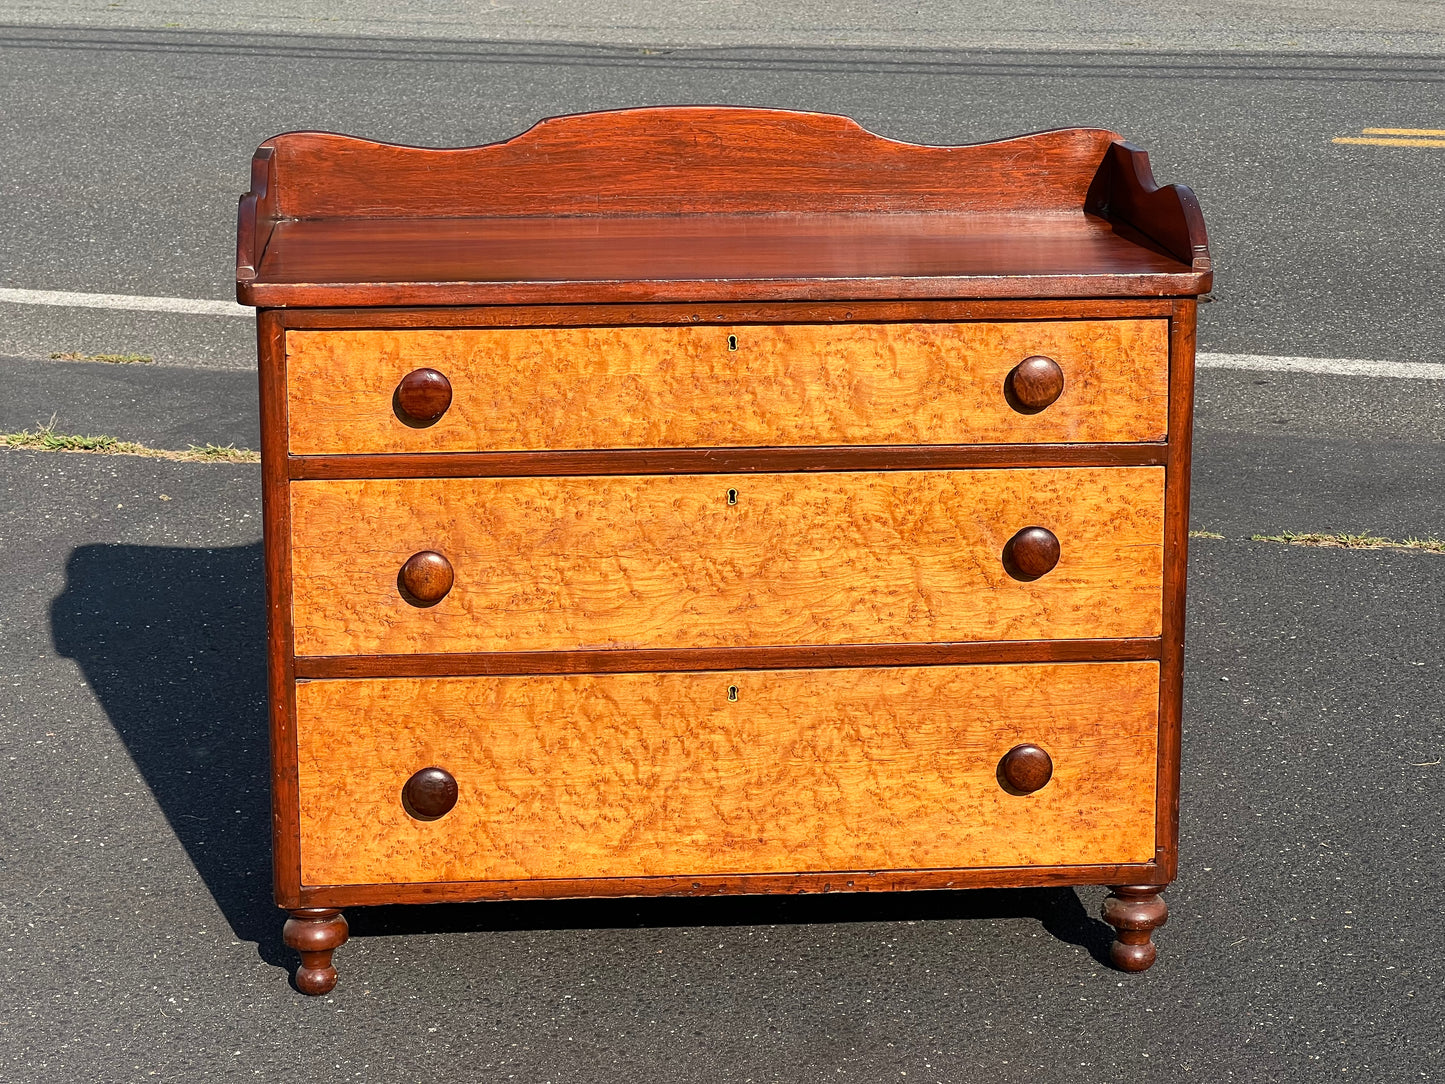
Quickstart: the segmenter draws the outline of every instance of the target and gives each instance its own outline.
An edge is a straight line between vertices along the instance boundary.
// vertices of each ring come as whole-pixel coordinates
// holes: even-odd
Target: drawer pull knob
[[[1059,364],[1052,358],[1036,355],[1023,360],[1010,371],[1005,381],[1005,396],[1010,405],[1018,412],[1026,414],[1038,413],[1054,403],[1062,394],[1064,387],[1064,374]]]
[[[412,775],[402,788],[402,804],[408,815],[418,820],[429,821],[438,819],[452,810],[458,800],[458,787],[455,778],[447,771],[438,767],[428,767]]]
[[[402,378],[394,394],[394,407],[401,421],[414,426],[426,426],[434,423],[446,412],[452,402],[452,388],[446,376],[432,368],[421,368],[411,372]]]
[[[1052,759],[1046,751],[1036,745],[1022,744],[1010,749],[1000,761],[997,774],[1001,785],[1011,793],[1021,795],[1035,792],[1043,788],[1051,779],[1053,768]]]
[[[430,606],[440,602],[448,593],[454,584],[454,571],[446,557],[437,552],[428,550],[415,553],[403,564],[398,577],[398,586],[404,598],[414,606]]]
[[[1057,564],[1060,558],[1060,544],[1056,535],[1045,527],[1031,526],[1016,533],[1005,545],[1003,555],[1004,568],[1015,579],[1026,582],[1036,580],[1051,571]]]

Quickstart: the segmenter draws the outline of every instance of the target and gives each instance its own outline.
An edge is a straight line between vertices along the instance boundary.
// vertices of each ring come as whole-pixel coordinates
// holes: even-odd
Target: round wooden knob
[[[444,769],[437,767],[428,767],[412,775],[402,787],[402,802],[407,814],[418,820],[435,820],[447,814],[456,804],[458,797],[458,786],[454,777]]]
[[[1010,539],[1004,548],[1003,561],[1006,571],[1015,579],[1027,582],[1040,578],[1056,566],[1060,557],[1060,544],[1058,538],[1047,528],[1033,526],[1021,530]]]
[[[1062,394],[1064,387],[1064,375],[1062,369],[1054,359],[1044,356],[1032,356],[1022,361],[1009,372],[1005,383],[1006,397],[1012,407],[1022,413],[1036,413],[1053,404]]]
[[[394,394],[394,406],[402,420],[417,425],[429,425],[438,420],[450,406],[452,399],[452,388],[446,376],[432,368],[421,368],[411,372],[402,378]]]
[[[403,564],[398,577],[399,586],[404,597],[415,606],[433,606],[447,595],[454,583],[453,569],[446,557],[439,553],[427,550],[414,554]]]
[[[1051,779],[1053,768],[1051,757],[1045,750],[1033,744],[1022,744],[1011,749],[1002,757],[998,769],[998,778],[1008,791],[1018,794],[1028,794],[1042,789]]]

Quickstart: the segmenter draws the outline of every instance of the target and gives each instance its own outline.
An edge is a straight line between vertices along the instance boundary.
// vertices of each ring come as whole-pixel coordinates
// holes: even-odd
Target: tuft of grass
[[[75,352],[51,353],[50,358],[56,360],[98,362],[116,364],[152,364],[155,360],[153,356],[144,354],[99,354],[91,355]]]
[[[29,430],[0,434],[0,448],[10,448],[49,451],[129,455],[178,461],[238,462],[259,462],[259,453],[229,445],[193,445],[184,451],[158,449],[106,435],[94,436],[57,433],[52,422],[33,431]]]
[[[29,429],[12,433],[0,434],[0,444],[12,448],[26,448],[49,451],[95,452],[113,454],[139,454],[146,450],[141,445],[131,442],[125,442],[110,436],[90,436],[56,433],[52,425],[46,425],[32,433]]]
[[[1445,554],[1445,540],[1433,537],[1396,540],[1365,533],[1296,533],[1287,531],[1277,535],[1251,535],[1252,541],[1325,548],[1360,549],[1403,549]]]
[[[1222,540],[1225,537],[1221,533],[1203,530],[1192,530],[1188,532],[1188,537],[1193,538]]]

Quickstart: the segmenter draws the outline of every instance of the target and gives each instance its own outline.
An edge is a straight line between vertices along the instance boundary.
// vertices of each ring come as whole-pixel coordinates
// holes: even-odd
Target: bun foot
[[[1128,972],[1146,971],[1156,960],[1157,950],[1151,939],[1152,932],[1167,921],[1168,907],[1159,894],[1159,886],[1114,886],[1103,904],[1102,919],[1117,930],[1117,939],[1111,944],[1110,957],[1115,967]]]
[[[348,924],[339,909],[312,908],[292,910],[283,927],[284,944],[298,952],[301,958],[301,965],[295,973],[295,986],[304,994],[316,996],[330,992],[336,985],[337,973],[332,963],[332,953],[348,940]]]

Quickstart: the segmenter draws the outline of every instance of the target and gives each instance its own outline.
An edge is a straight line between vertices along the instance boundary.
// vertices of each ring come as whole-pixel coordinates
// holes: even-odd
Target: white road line
[[[1430,380],[1445,380],[1445,363],[1405,363],[1367,360],[1232,354],[1199,353],[1196,358],[1197,367],[1208,369],[1238,369],[1281,372],[1304,372],[1338,376]]]
[[[1382,361],[1240,354],[1199,353],[1197,357],[1197,367],[1205,369],[1236,369],[1281,372],[1302,372],[1354,377],[1430,380],[1445,380],[1445,363],[1403,363]],[[0,288],[0,302],[41,305],[236,317],[252,317],[254,309],[230,301],[59,291]]]
[[[209,315],[233,317],[252,317],[255,310],[233,302],[197,299],[5,288],[0,288],[0,302],[49,306],[76,307],[118,310],[166,312],[193,315]]]

